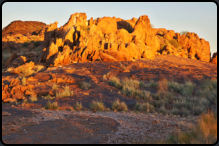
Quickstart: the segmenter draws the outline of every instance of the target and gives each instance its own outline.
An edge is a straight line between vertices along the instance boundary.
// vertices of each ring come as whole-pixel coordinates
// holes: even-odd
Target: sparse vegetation
[[[91,110],[102,111],[106,110],[105,109],[104,103],[100,101],[92,101],[92,105],[91,103],[90,106]]]
[[[54,90],[58,89],[58,85],[54,84],[53,83],[52,90]]]
[[[48,109],[57,110],[59,107],[57,102],[55,102],[51,103],[50,100],[45,107],[45,109]]]
[[[179,48],[180,46],[178,42],[176,41],[178,40],[173,39],[169,41],[170,44],[176,48]]]
[[[79,103],[80,102],[76,102],[75,109],[77,110],[81,110],[83,106],[82,106],[81,102]]]
[[[151,81],[148,85],[148,87],[153,88],[157,88],[158,87],[158,83],[154,81]]]
[[[143,103],[139,103],[137,102],[135,106],[135,108],[136,110],[148,113],[154,112],[154,106],[150,104],[147,102]]]
[[[26,85],[26,77],[22,77],[22,85]]]
[[[192,95],[193,90],[195,86],[196,85],[191,82],[187,81],[182,87],[180,91],[181,95],[185,96],[189,96]]]
[[[115,77],[111,77],[108,82],[109,84],[117,88],[120,88],[121,87],[121,83],[119,78]]]
[[[117,111],[128,111],[127,104],[126,106],[125,102],[120,102],[120,101],[118,98],[117,100],[113,102],[112,106],[112,110]]]
[[[200,119],[199,120],[198,126],[195,127],[190,130],[190,131],[174,133],[174,132],[170,134],[167,140],[161,142],[161,143],[172,144],[214,144],[217,140],[217,119],[213,114],[208,112],[209,113],[203,114],[202,114]]]
[[[82,82],[79,84],[79,87],[82,89],[86,89],[84,90],[90,89],[91,85],[91,82],[84,82],[86,81]]]
[[[188,32],[189,31],[184,31],[180,32],[181,35],[185,34],[186,36]]]
[[[37,101],[37,96],[35,95],[31,95],[29,98],[30,101],[33,102]]]
[[[56,97],[64,97],[73,96],[74,94],[74,92],[69,89],[69,86],[65,86],[64,89],[64,91],[62,92],[56,92]]]

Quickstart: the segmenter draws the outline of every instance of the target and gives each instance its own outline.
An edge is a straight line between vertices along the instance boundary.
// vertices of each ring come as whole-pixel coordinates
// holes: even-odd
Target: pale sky
[[[58,21],[58,27],[60,27],[66,23],[70,17],[70,15],[79,12],[85,12],[88,20],[92,17],[94,18],[101,18],[105,16],[121,18],[126,20],[128,19],[132,19],[132,17],[138,18],[143,15],[148,15],[150,21],[154,26],[154,28],[165,28],[168,30],[173,30],[176,32],[187,31],[196,33],[199,37],[204,39],[210,43],[210,49],[212,54],[217,51],[217,5],[212,2],[67,2],[7,2],[2,5],[2,29],[7,26],[11,22],[16,20],[29,21],[39,21],[48,24]]]

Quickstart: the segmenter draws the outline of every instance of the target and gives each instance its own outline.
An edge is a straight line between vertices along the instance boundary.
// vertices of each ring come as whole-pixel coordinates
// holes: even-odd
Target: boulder
[[[117,29],[117,24],[116,20],[110,17],[104,17],[100,19],[99,19],[97,23],[97,27],[101,28],[103,34],[115,33]]]
[[[100,52],[100,57],[102,61],[107,62],[112,62],[117,61],[117,59],[113,57],[112,56],[102,52]]]

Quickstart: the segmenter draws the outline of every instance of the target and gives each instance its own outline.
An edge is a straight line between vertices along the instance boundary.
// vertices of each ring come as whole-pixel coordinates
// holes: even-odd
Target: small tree
[[[181,35],[185,34],[186,36],[188,32],[189,31],[184,31],[180,32]]]

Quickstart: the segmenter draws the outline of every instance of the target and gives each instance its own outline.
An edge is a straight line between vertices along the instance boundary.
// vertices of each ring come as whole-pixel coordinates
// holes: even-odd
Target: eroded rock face
[[[212,57],[210,62],[215,63],[213,64],[217,64],[217,53],[216,51],[213,55],[213,57]]]
[[[44,63],[48,66],[54,65],[55,66],[67,64],[74,62],[102,61],[106,60],[111,61],[124,61],[143,58],[148,59],[153,59],[158,54],[179,56],[209,62],[210,60],[210,47],[209,42],[199,38],[197,34],[193,33],[189,33],[182,35],[171,30],[167,30],[162,28],[156,29],[151,27],[150,19],[145,15],[129,20],[124,20],[120,18],[108,17],[86,20],[87,18],[86,13],[76,13],[71,15],[67,23],[59,28],[57,26],[58,22],[43,26],[41,31],[38,34],[38,36],[43,36],[44,40],[40,54],[32,59],[26,59],[26,62],[32,61]],[[14,64],[20,61],[21,63],[25,62],[20,59],[14,60],[20,56],[12,56],[6,64],[6,66],[14,62]],[[11,46],[19,48],[19,44],[3,43],[3,46]],[[28,35],[26,36],[19,34],[15,34],[22,40],[28,40]],[[8,36],[1,40],[12,40],[16,41],[14,37]],[[28,48],[34,48],[33,44],[29,44]]]
[[[198,35],[194,33],[189,33],[189,32],[186,34],[180,35],[180,33],[176,33],[172,30],[167,30],[162,28],[160,29],[154,29],[154,32],[158,37],[160,45],[160,51],[162,54],[169,55],[171,54],[175,56],[181,56],[181,57],[194,59],[209,62],[210,60],[210,47],[209,42],[204,40],[204,39],[198,37]]]
[[[135,59],[139,59],[143,57],[150,59],[156,55],[154,55],[160,48],[159,40],[155,34],[151,26],[149,18],[145,15],[140,17],[139,19],[133,18],[130,20],[123,20],[119,18],[104,17],[93,20],[93,19],[87,21],[86,19],[87,17],[85,13],[76,13],[71,15],[70,19],[68,21],[63,27],[57,28],[57,22],[46,26],[45,33],[44,47],[43,52],[39,61],[47,64],[56,66],[72,62],[83,62],[100,60],[104,61],[125,61]]]

